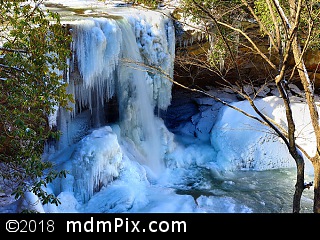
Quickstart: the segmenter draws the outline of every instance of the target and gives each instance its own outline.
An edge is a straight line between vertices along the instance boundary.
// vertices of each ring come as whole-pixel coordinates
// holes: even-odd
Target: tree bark
[[[317,153],[317,155],[314,159],[313,165],[314,167],[314,199],[313,212],[316,213],[320,213],[320,191],[319,187],[320,181],[320,161],[319,162],[320,158],[319,153]]]
[[[295,190],[293,198],[293,213],[300,213],[301,207],[301,198],[304,188],[304,175],[305,167],[304,160],[301,154],[298,156],[294,156],[296,162],[297,170],[297,177],[295,186]]]

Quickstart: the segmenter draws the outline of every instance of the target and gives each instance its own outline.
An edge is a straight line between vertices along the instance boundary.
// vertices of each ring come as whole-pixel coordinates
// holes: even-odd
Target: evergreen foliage
[[[57,177],[66,177],[66,171],[58,172],[54,170],[52,163],[42,160],[42,156],[46,142],[50,139],[59,137],[59,133],[50,127],[48,120],[49,115],[54,113],[56,106],[67,107],[68,102],[73,100],[66,92],[67,83],[63,81],[63,74],[67,66],[66,61],[70,53],[70,44],[71,38],[66,29],[60,22],[59,15],[55,13],[41,9],[42,1],[33,0],[28,2],[13,0],[15,1],[0,1],[0,113],[0,181],[7,191],[10,188],[16,199],[23,197],[26,191],[30,191],[37,195],[43,204],[49,203],[60,204],[59,200],[52,194],[48,194],[43,188]]]

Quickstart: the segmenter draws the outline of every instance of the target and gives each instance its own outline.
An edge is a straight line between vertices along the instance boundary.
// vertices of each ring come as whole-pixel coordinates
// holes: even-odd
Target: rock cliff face
[[[210,85],[214,85],[219,82],[220,76],[205,68],[206,55],[209,48],[210,44],[206,39],[203,34],[194,29],[188,28],[184,30],[182,25],[177,25],[176,50],[175,73],[175,79],[179,82],[187,85],[188,86],[197,84],[203,87]],[[263,59],[256,54],[248,51],[248,49],[239,47],[237,61],[240,72],[243,79],[260,82],[269,77],[272,70]],[[310,78],[314,81],[316,89],[320,87],[320,49],[313,49],[306,52],[304,59]],[[277,58],[276,53],[269,53],[269,42],[267,38],[260,38],[255,40],[257,40],[260,49],[268,55],[275,63]],[[231,81],[237,77],[233,64],[228,63],[228,59],[220,59],[226,68],[224,77]],[[247,29],[252,32],[259,31],[258,27],[253,24],[247,25]],[[296,76],[293,81],[299,86],[298,76]],[[289,61],[292,68],[294,65],[293,58]],[[189,61],[193,61],[198,66],[192,66]],[[178,19],[177,15],[172,14]]]

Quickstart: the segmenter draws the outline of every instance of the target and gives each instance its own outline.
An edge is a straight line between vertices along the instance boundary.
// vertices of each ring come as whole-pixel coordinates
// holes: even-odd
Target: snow
[[[280,138],[272,133],[270,129],[258,122],[244,116],[230,108],[226,108],[212,130],[211,139],[211,143],[218,153],[219,165],[223,165],[225,169],[231,170],[236,168],[247,169],[264,170],[278,168],[287,168],[294,167],[295,163],[290,155],[286,146]],[[310,116],[306,112],[308,109],[305,103],[297,102],[293,102],[292,107],[297,128],[297,132],[300,133],[297,137],[297,143],[304,147],[310,155],[315,154],[312,152],[315,147],[314,143],[315,141],[310,124]],[[285,109],[282,100],[275,96],[269,96],[256,100],[256,104],[262,112],[273,119],[279,124],[285,127]],[[234,103],[233,105],[253,115],[257,116],[247,101]],[[307,170],[310,170],[310,166],[307,165]],[[249,137],[244,139],[244,135]]]
[[[55,163],[57,169],[65,169],[69,171],[67,178],[57,179],[46,188],[48,192],[56,195],[62,203],[58,206],[47,204],[42,206],[33,194],[27,192],[26,199],[16,207],[0,207],[0,212],[15,211],[30,207],[30,201],[35,211],[48,213],[136,213],[164,212],[185,213],[218,213],[291,212],[291,203],[295,180],[295,164],[282,140],[275,136],[270,130],[254,120],[205,96],[192,97],[194,108],[190,117],[181,120],[181,125],[168,129],[167,122],[154,112],[160,109],[167,113],[172,110],[176,116],[180,111],[187,112],[189,108],[173,107],[171,92],[172,84],[166,77],[157,72],[149,71],[145,65],[158,67],[171,77],[173,73],[174,47],[174,30],[172,22],[161,14],[136,10],[122,11],[122,19],[90,17],[69,22],[73,31],[75,56],[69,63],[78,69],[82,81],[72,79],[72,72],[68,80],[70,85],[68,90],[74,94],[81,111],[70,114],[60,108],[50,119],[50,124],[57,124],[63,133],[59,142],[52,146],[48,146],[44,156]],[[292,104],[300,144],[312,155],[315,141],[308,114],[301,114],[308,111],[306,104],[297,99]],[[257,98],[256,103],[262,111],[281,125],[285,125],[285,112],[280,98],[274,95]],[[117,96],[119,112],[119,119],[114,122],[103,122],[104,106],[113,96]],[[255,115],[248,102],[236,100],[235,96],[229,93],[212,90],[211,94],[217,94],[223,99],[227,99],[237,107]],[[302,203],[308,211],[312,211],[311,195],[308,193],[302,197]],[[91,4],[104,4],[93,1],[68,1],[68,5]],[[313,177],[312,165],[306,160],[307,177]]]

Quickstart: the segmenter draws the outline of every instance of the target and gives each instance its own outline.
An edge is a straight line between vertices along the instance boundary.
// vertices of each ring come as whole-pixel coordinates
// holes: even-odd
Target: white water
[[[119,88],[120,122],[121,134],[131,139],[140,150],[145,157],[145,159],[142,163],[148,166],[157,174],[163,171],[164,167],[163,158],[160,153],[161,146],[160,143],[160,131],[155,120],[153,100],[153,89],[148,87],[148,82],[152,83],[152,79],[148,74],[144,63],[143,63],[135,37],[130,25],[124,21],[123,21],[121,29],[124,36],[127,37],[123,38],[122,58],[119,70]]]

